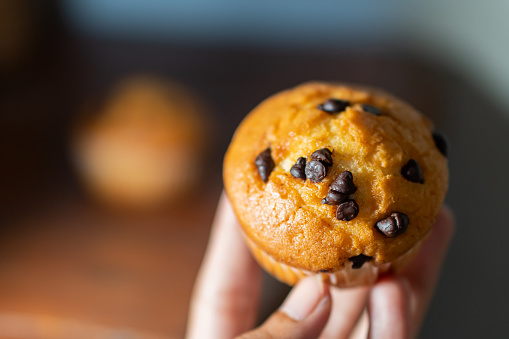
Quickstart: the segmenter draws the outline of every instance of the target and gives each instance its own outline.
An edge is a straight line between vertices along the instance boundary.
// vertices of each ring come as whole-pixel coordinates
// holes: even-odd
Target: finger
[[[369,330],[368,338],[373,339],[381,338],[402,339],[409,337],[410,327],[409,302],[409,288],[407,282],[403,278],[392,276],[388,276],[377,282],[371,291],[368,304]]]
[[[369,291],[369,287],[362,287],[342,289],[332,287],[330,292],[333,301],[331,313],[329,320],[320,338],[323,339],[335,339],[348,338],[356,324],[365,307]]]
[[[237,219],[224,192],[219,203],[208,246],[197,280],[191,304],[187,333],[187,338],[231,338],[252,328],[255,324],[260,293],[261,271],[249,252],[240,232]]]
[[[369,321],[367,307],[365,307],[362,312],[358,320],[349,337],[347,338],[352,339],[363,339],[367,338],[368,334],[369,326]]]
[[[454,231],[454,219],[451,211],[445,205],[440,213],[428,239],[426,239],[418,255],[400,275],[404,285],[407,285],[409,302],[410,316],[408,320],[410,330],[409,337],[415,337],[419,330],[426,310],[433,295],[435,287],[440,271],[441,265]],[[358,338],[365,337],[364,333],[368,332],[368,315],[359,320],[352,334],[351,338]]]
[[[429,237],[425,241],[417,256],[401,274],[409,283],[410,287],[410,309],[412,317],[412,335],[415,336],[419,330],[430,301],[434,293],[437,282],[443,261],[454,232],[454,217],[450,209],[445,205],[441,211],[433,228]]]
[[[309,339],[318,338],[326,324],[331,310],[331,299],[328,288],[320,278],[314,277],[308,277],[300,282],[292,291],[279,310],[275,313],[259,328],[243,335],[237,339]]]

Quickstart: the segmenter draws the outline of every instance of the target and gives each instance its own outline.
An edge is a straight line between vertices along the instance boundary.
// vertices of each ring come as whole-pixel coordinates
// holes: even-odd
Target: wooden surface
[[[53,194],[29,215],[9,222],[9,231],[0,238],[0,332],[0,338],[124,338],[180,338],[184,336],[189,303],[195,278],[204,253],[221,188],[208,187],[203,193],[199,202],[184,201],[160,210],[131,213],[107,209],[90,201],[85,195],[64,193]],[[263,321],[281,303],[290,289],[264,273],[259,321]]]
[[[14,230],[0,241],[0,334],[11,326],[1,315],[23,316],[26,321],[44,318],[61,332],[70,327],[69,322],[75,321],[91,327],[100,326],[111,329],[129,329],[156,335],[169,334],[179,338],[183,335],[189,300],[193,281],[205,248],[208,232],[215,206],[216,196],[209,194],[198,204],[148,215],[130,215],[104,210],[85,201],[58,195],[37,212],[21,219],[12,226]]]

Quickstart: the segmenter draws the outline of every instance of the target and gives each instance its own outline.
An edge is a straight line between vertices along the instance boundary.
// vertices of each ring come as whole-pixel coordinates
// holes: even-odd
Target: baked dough
[[[414,108],[401,100],[383,91],[367,87],[342,84],[310,82],[271,96],[260,104],[248,115],[237,129],[224,160],[224,182],[226,191],[245,234],[249,241],[276,261],[297,269],[313,272],[333,272],[342,269],[351,257],[366,256],[376,265],[391,262],[403,255],[428,234],[437,216],[446,194],[448,183],[447,160],[436,146],[432,135],[434,130],[432,123]],[[331,190],[330,186],[339,175],[346,171],[351,172],[357,191],[347,196],[358,204],[358,215],[347,221],[337,219],[338,206],[321,203]],[[325,148],[332,152],[332,165],[328,166],[325,178],[318,182],[297,177],[289,173],[300,157],[305,157],[309,163],[313,152]],[[390,217],[394,212],[408,216],[407,228],[395,236],[384,234],[376,225],[380,221]],[[274,165],[265,183],[261,178],[256,162],[257,157],[268,148]],[[331,98],[348,104],[339,112],[327,113],[327,103]],[[410,174],[402,174],[404,167],[412,160],[418,164],[418,169],[410,168]],[[393,219],[394,225],[405,218]]]

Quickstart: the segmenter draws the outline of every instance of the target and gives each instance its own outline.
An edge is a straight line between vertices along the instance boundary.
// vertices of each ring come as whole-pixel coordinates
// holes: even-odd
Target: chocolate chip
[[[370,256],[368,256],[361,254],[360,255],[348,258],[350,259],[347,259],[353,262],[352,268],[355,269],[360,269],[366,261],[367,262],[369,261],[373,258]]]
[[[357,216],[359,212],[359,208],[355,200],[347,200],[347,201],[340,204],[336,212],[336,218],[339,220],[345,221],[349,221],[353,219]]]
[[[271,151],[270,147],[261,152],[256,158],[255,161],[255,165],[257,168],[260,175],[260,176],[264,182],[267,182],[270,174],[274,168],[275,164],[271,156]]]
[[[350,104],[350,102],[348,101],[337,99],[330,99],[319,105],[317,107],[318,109],[330,114],[341,112],[345,110]]]
[[[404,178],[410,181],[423,184],[424,180],[422,172],[419,165],[414,159],[410,159],[406,165],[405,164],[401,170],[401,173]]]
[[[332,191],[329,191],[326,197],[322,199],[321,203],[324,204],[334,205],[338,205],[345,201],[348,197],[348,195],[336,191],[330,190]]]
[[[310,159],[312,160],[321,161],[324,165],[329,166],[333,165],[332,164],[332,156],[331,158],[332,153],[329,149],[325,148],[316,151],[311,154]]]
[[[435,144],[438,150],[446,157],[448,156],[448,141],[445,135],[439,131],[435,130],[432,134]]]
[[[290,172],[291,173],[293,177],[302,179],[306,180],[305,168],[306,166],[306,158],[302,157],[300,157],[295,164],[291,167]]]
[[[377,116],[381,116],[381,110],[378,108],[370,105],[364,104],[362,104],[362,108],[365,112],[373,114]]]
[[[309,162],[308,162],[305,168],[305,173],[306,177],[310,179],[313,182],[319,182],[323,180],[326,176],[327,174],[327,168],[323,163],[319,161],[314,160]]]
[[[375,224],[375,228],[379,230],[383,234],[387,237],[391,238],[403,234],[407,229],[409,223],[409,219],[407,215],[399,212],[395,212],[388,217],[379,221]]]
[[[300,166],[304,166],[305,168],[306,162],[306,158],[304,157],[299,157],[297,160],[296,164]]]
[[[353,194],[357,189],[353,181],[353,177],[352,173],[348,171],[344,171],[338,176],[330,186],[330,190],[331,189],[338,192],[349,195],[349,194]]]

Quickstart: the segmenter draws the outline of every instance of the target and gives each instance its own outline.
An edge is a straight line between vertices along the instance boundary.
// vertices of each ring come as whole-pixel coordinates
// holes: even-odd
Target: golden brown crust
[[[433,127],[430,121],[404,102],[382,91],[370,88],[314,82],[304,84],[277,94],[264,101],[249,114],[237,129],[224,161],[224,181],[226,190],[246,235],[262,249],[279,261],[294,267],[311,271],[340,269],[348,258],[361,254],[372,256],[376,263],[386,263],[398,258],[428,233],[438,213],[447,191],[448,178],[447,159],[436,149],[431,133]],[[346,170],[352,172],[357,190],[353,195],[360,208],[358,216],[349,222],[335,219],[336,206],[321,204],[321,199],[325,197],[331,183],[341,172]],[[325,147],[332,150],[333,164],[324,180],[318,183],[295,178],[288,172],[299,157],[309,157],[311,153]],[[387,238],[374,228],[375,223],[394,212],[402,212],[409,216],[410,222],[406,233],[393,238]],[[275,166],[266,184],[262,181],[254,164],[255,157],[270,145]],[[407,181],[401,174],[401,169],[410,159],[415,159],[421,167],[425,180],[424,184]],[[331,98],[348,100],[352,103],[343,113],[331,115],[317,109],[317,105]],[[382,109],[381,117],[363,111],[359,104],[369,104]]]

